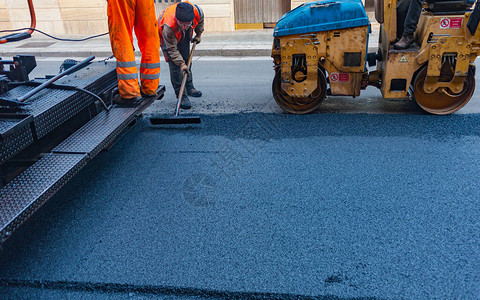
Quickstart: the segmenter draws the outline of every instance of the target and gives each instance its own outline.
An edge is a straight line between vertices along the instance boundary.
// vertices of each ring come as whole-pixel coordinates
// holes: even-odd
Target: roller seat
[[[454,1],[448,0],[427,0],[427,8],[426,10],[431,12],[434,14],[462,14],[471,11],[472,7],[476,0],[458,0]]]

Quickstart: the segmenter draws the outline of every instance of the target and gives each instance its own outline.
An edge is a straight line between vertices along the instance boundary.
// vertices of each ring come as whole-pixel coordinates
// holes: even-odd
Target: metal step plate
[[[103,149],[114,140],[129,123],[134,120],[137,107],[127,108],[114,107],[108,112],[104,111],[100,113],[94,118],[64,141],[59,145],[53,149],[52,153],[80,153],[87,154],[92,158],[98,154]]]
[[[145,110],[155,100],[163,97],[165,90],[165,86],[160,86],[157,91],[158,97],[148,99],[148,97],[135,106],[129,107],[113,107],[109,112],[103,111],[51,151],[54,153],[83,153],[88,154],[91,159],[112,142],[125,128],[131,122]]]
[[[7,239],[11,234],[17,228],[39,208],[52,196],[86,164],[87,160],[87,155],[83,154],[51,154],[42,158],[16,178],[0,190],[0,243]]]

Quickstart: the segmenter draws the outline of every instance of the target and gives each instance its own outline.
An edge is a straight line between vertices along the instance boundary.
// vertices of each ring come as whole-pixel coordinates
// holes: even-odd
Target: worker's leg
[[[154,2],[151,0],[137,0],[136,6],[135,31],[141,53],[140,78],[142,92],[147,95],[153,95],[155,94],[159,84],[160,64],[160,56],[159,52],[160,44],[156,18]]]
[[[399,40],[402,36],[404,31],[404,26],[407,14],[411,0],[401,0],[397,2],[397,9],[396,13],[397,17],[397,37]]]
[[[110,39],[112,51],[117,61],[117,72],[119,92],[121,97],[127,99],[135,98],[140,96],[140,90],[138,82],[138,77],[133,46],[133,38],[132,33],[135,17],[135,0],[109,0],[107,8],[108,22]]]
[[[178,99],[183,78],[183,74],[181,74],[181,72],[180,67],[176,65],[171,60],[167,63],[169,64],[170,76],[171,82],[175,92],[175,96],[176,95]],[[187,95],[188,94],[185,90],[182,96],[181,106],[179,106],[183,109],[189,109],[191,108],[191,104]]]
[[[186,38],[181,39],[177,46],[185,62],[187,63],[189,58],[190,52],[190,43],[191,41],[189,37],[191,36],[191,30],[193,29],[191,29],[185,34]],[[202,93],[194,88],[193,81],[193,73],[191,70],[193,63],[192,61],[190,68],[189,76],[187,78],[186,86],[186,90],[189,96],[197,97],[201,97]]]
[[[406,17],[404,25],[404,30],[403,34],[401,38],[394,46],[395,49],[400,50],[409,48],[410,46],[414,44],[414,33],[417,27],[417,23],[418,23],[422,8],[423,3],[422,0],[411,0]]]
[[[413,34],[416,30],[420,15],[422,10],[423,2],[422,0],[411,0],[410,3],[406,17],[404,27],[404,34],[406,34],[413,35]]]
[[[168,62],[169,67],[171,83],[173,88],[175,92],[175,95],[178,96],[180,89],[182,81],[182,76],[181,72],[180,67],[171,61]]]

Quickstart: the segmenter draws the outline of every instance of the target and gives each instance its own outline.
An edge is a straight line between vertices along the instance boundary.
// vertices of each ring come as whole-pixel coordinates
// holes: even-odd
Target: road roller
[[[401,37],[404,19],[397,17],[397,0],[375,0],[375,17],[380,25],[379,30],[378,52],[368,53],[368,41],[371,30],[371,25],[361,0],[324,0],[305,3],[282,16],[275,26],[272,52],[275,74],[272,86],[273,96],[278,105],[286,112],[297,114],[303,114],[311,112],[318,108],[327,96],[349,96],[356,97],[369,85],[379,88],[384,99],[404,99],[411,96],[425,112],[440,115],[450,114],[464,107],[472,97],[475,87],[475,67],[474,62],[480,50],[480,30],[477,30],[480,19],[480,5],[474,5],[474,0],[447,1],[431,0],[424,2],[422,11],[414,37],[416,42],[410,48],[403,50],[394,49],[395,42]]]

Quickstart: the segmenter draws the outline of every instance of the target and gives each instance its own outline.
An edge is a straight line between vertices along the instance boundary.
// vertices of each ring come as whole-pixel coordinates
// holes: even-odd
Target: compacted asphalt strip
[[[0,285],[8,295],[32,295],[31,291],[79,293],[95,292],[105,297],[124,292],[151,295],[222,297],[269,295],[273,297],[312,296],[411,298],[475,298],[480,291],[480,259],[478,255],[480,224],[478,178],[479,160],[479,115],[460,115],[441,117],[418,114],[319,114],[300,116],[281,114],[248,113],[216,116],[202,115],[202,125],[153,127],[144,119],[114,147],[94,160],[8,241],[0,258]]]

